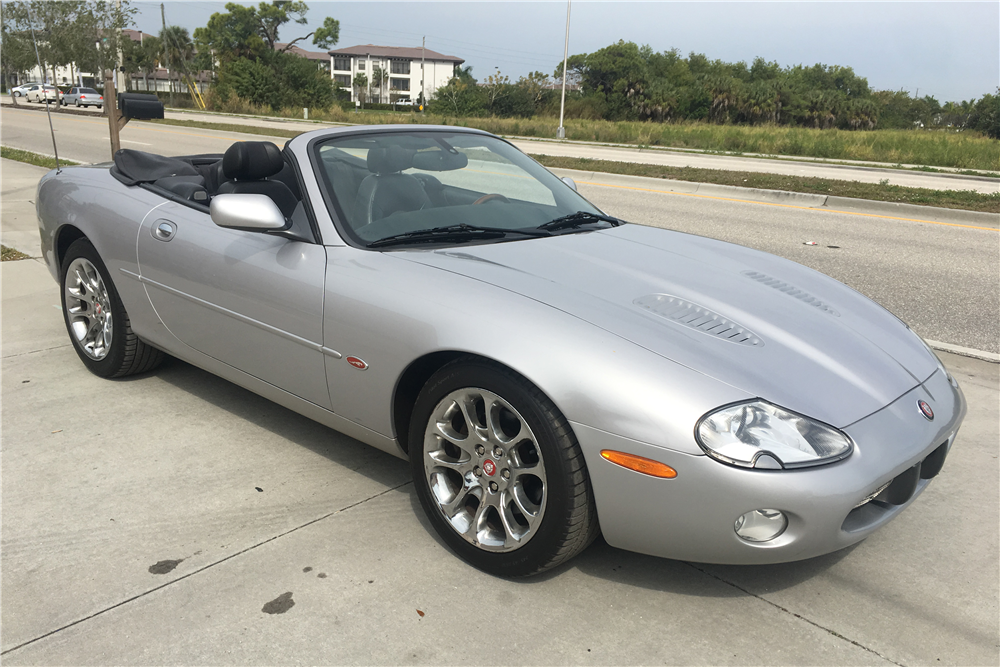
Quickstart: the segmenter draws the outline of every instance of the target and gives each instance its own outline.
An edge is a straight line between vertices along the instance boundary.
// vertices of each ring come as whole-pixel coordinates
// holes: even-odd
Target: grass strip
[[[933,190],[884,184],[876,184],[811,177],[800,177],[752,172],[718,170],[688,167],[674,167],[590,159],[533,155],[531,156],[547,167],[571,169],[743,187],[809,193],[993,213],[1000,213],[1000,194],[986,194],[970,191]],[[188,120],[165,119],[146,122],[265,136],[291,138],[303,133],[302,131]],[[3,147],[1,156],[51,168],[55,167],[54,160],[34,153]],[[31,159],[9,156],[8,152],[19,154]],[[50,161],[43,164],[34,159]]]
[[[177,119],[156,119],[143,122],[212,130],[224,132],[239,133],[272,137],[293,138],[305,132],[298,130],[287,130],[275,128],[236,124]],[[323,129],[323,125],[317,125],[316,129]]]
[[[809,157],[831,160],[855,160],[893,165],[902,164],[1000,172],[1000,142],[974,131],[956,131],[949,129],[921,129],[857,131],[764,125],[719,125],[698,121],[659,123],[636,121],[613,121],[570,118],[565,120],[566,139],[579,141],[682,148],[762,156]],[[432,124],[473,127],[504,136],[555,138],[560,120],[554,116],[539,115],[529,118],[466,117],[447,113],[447,106],[432,106],[431,112],[422,114],[411,111],[346,111],[337,106],[327,109],[310,109],[311,120],[358,124]],[[268,115],[296,119],[302,119],[301,108],[272,109],[240,103],[225,106],[223,111],[253,116]]]
[[[0,246],[0,261],[12,261],[26,259],[30,259],[29,255],[23,253],[15,249],[4,246]]]
[[[968,190],[956,191],[905,187],[888,184],[887,179],[881,183],[873,183],[739,171],[731,171],[686,167],[677,167],[577,158],[531,155],[546,167],[571,169],[684,181],[845,197],[992,213],[1000,213],[1000,193],[986,194]]]
[[[54,158],[29,151],[4,146],[0,146],[0,158],[8,159],[30,164],[41,167],[51,169],[57,168],[56,161]],[[65,166],[81,164],[77,162],[60,158],[59,163],[60,166]]]
[[[297,130],[290,130],[223,123],[175,119],[161,119],[148,122],[197,128],[275,137],[292,138],[304,132]],[[955,173],[959,175],[1000,178],[1000,173],[965,170],[950,172],[932,167],[907,167],[900,164],[888,168],[909,171],[916,171],[936,173]],[[776,156],[772,158],[756,156],[763,160],[772,159],[792,159],[788,156]],[[838,164],[837,160],[823,160],[832,164]],[[475,124],[468,124],[462,123],[463,126],[475,126]],[[406,115],[412,116],[419,119],[421,117],[411,114]],[[321,129],[323,125],[317,125],[317,129]],[[406,116],[403,120],[398,122],[406,122]],[[408,121],[417,124],[413,120]],[[711,153],[714,151],[705,151]]]

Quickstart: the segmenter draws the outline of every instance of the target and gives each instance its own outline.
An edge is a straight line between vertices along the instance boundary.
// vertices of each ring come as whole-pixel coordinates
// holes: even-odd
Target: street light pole
[[[559,126],[557,129],[557,139],[565,139],[564,115],[565,105],[567,70],[568,48],[570,21],[571,0],[567,0],[567,17],[564,50],[564,64],[562,78],[562,91],[561,96],[560,119]]]
[[[422,113],[426,107],[425,92],[425,49],[426,39],[425,35],[422,39],[421,56],[421,91],[420,104],[419,108]]]

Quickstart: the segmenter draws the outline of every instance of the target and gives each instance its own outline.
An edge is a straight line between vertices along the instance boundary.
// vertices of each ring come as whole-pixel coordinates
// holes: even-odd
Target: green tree
[[[388,85],[389,77],[389,73],[380,66],[376,65],[372,68],[371,87],[379,91],[378,103],[382,103],[382,98]]]
[[[968,127],[983,133],[994,139],[1000,139],[1000,87],[995,94],[987,94],[973,106],[968,121]]]
[[[194,37],[198,50],[212,53],[222,63],[241,58],[260,58],[268,51],[274,51],[279,38],[279,32],[282,26],[291,23],[302,25],[307,23],[308,6],[305,2],[284,0],[272,0],[272,2],[261,2],[256,8],[228,2],[225,6],[226,12],[213,14],[205,27],[196,29]],[[280,50],[287,53],[296,43],[312,37],[312,43],[325,49],[330,48],[339,41],[339,21],[326,16],[321,27],[303,36],[292,39]]]
[[[19,83],[24,83],[23,74],[31,69],[36,63],[34,49],[28,29],[28,17],[26,3],[16,2],[6,2],[0,10],[0,64],[4,78],[4,87],[9,89],[14,75],[18,75]],[[12,98],[14,105],[18,104],[17,98]]]
[[[357,94],[357,99],[361,101],[361,106],[363,107],[366,100],[369,80],[366,74],[359,72],[353,78],[352,82]]]
[[[160,32],[161,50],[161,62],[169,69],[171,74],[175,74],[178,85],[183,90],[180,84],[182,74],[187,74],[194,55],[194,45],[186,28],[178,26],[168,26]],[[170,90],[170,105],[174,106],[174,87],[171,81]]]

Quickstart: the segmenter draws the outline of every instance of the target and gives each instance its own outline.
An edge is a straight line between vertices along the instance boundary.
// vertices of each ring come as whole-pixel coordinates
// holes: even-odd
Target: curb
[[[818,165],[834,168],[851,169],[886,173],[917,172],[930,176],[957,179],[968,179],[995,183],[1000,179],[986,175],[994,172],[978,169],[967,170],[955,167],[932,167],[940,171],[924,171],[924,165],[902,164],[898,167],[888,163],[856,161],[845,158],[817,158],[806,156],[735,152],[667,146],[656,146],[618,143],[603,143],[594,141],[558,139],[539,137],[527,137],[515,135],[503,135],[505,139],[542,144],[563,144],[634,150],[638,153],[647,152],[657,152],[714,156],[740,157],[780,162],[789,164]],[[975,171],[978,175],[964,175],[960,171]]]
[[[924,341],[933,349],[958,355],[977,359],[994,363],[1000,363],[1000,354],[990,352],[931,340]]]
[[[996,227],[1000,227],[1000,214],[934,207],[903,203],[898,203],[833,196],[828,196],[824,206],[830,208],[844,209],[907,217],[919,216],[937,218],[971,224]]]
[[[59,105],[58,109],[50,112],[54,114],[79,115],[90,117],[97,117],[106,119],[107,115],[104,109],[94,112],[73,107]],[[4,108],[42,112],[46,111],[46,105],[33,106],[29,106],[27,102],[24,102],[15,107],[13,103],[5,103],[1,105]]]

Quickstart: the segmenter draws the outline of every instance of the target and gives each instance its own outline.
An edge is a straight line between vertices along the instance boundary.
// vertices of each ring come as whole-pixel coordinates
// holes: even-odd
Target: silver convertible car
[[[907,508],[941,470],[966,410],[963,392],[923,341],[887,310],[831,278],[772,255],[706,238],[630,224],[600,211],[563,181],[501,139],[481,131],[449,127],[389,126],[327,129],[299,135],[281,149],[269,142],[237,142],[224,155],[164,156],[122,149],[112,163],[52,171],[39,184],[37,207],[44,258],[60,286],[67,331],[85,367],[109,379],[152,370],[166,352],[411,463],[416,493],[433,526],[451,549],[474,566],[500,576],[526,576],[554,567],[578,554],[601,532],[611,546],[674,559],[733,564],[777,563],[813,557],[857,543]]]

